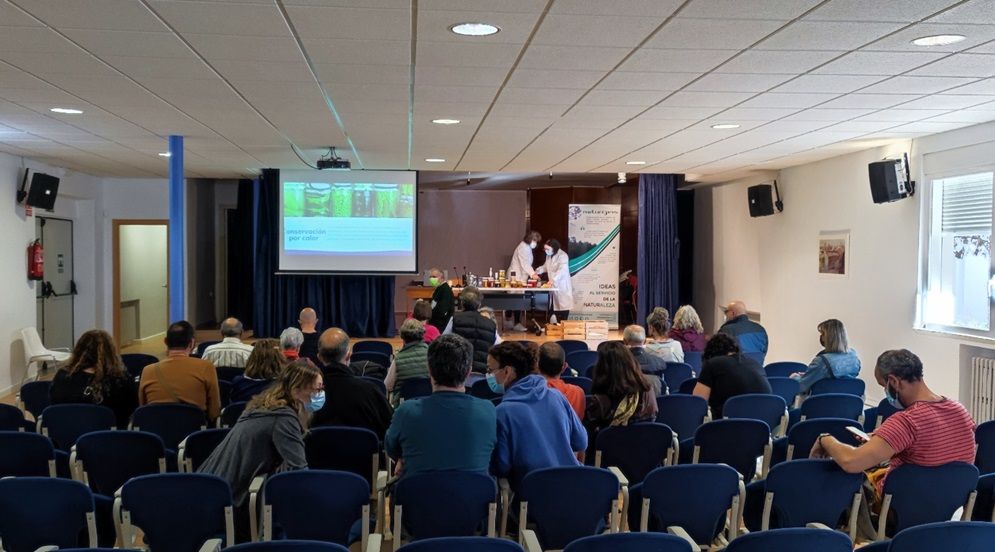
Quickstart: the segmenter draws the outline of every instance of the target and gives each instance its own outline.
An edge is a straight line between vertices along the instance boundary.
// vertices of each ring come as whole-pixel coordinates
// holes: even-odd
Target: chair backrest
[[[697,385],[698,381],[698,378],[690,378],[685,380],[681,383],[679,388],[675,391],[672,390],[671,393],[683,394],[688,395],[693,394],[694,389]]]
[[[486,379],[481,379],[471,384],[469,391],[470,395],[479,398],[488,399],[500,398],[502,395],[492,391]]]
[[[741,496],[742,488],[739,474],[730,466],[717,464],[663,466],[650,473],[643,482],[642,491],[643,500],[649,499],[647,531],[666,532],[668,527],[675,526],[683,527],[698,544],[710,544],[724,529],[726,522],[726,513]]]
[[[15,406],[6,404],[0,404],[0,431],[29,431],[33,429],[32,424],[25,419],[23,411]]]
[[[761,366],[764,366],[765,357],[765,353],[761,352],[745,352],[741,354],[747,358],[752,360]],[[742,343],[740,340],[740,344],[742,347]]]
[[[127,353],[121,355],[122,361],[128,373],[135,378],[141,377],[143,369],[147,366],[158,362],[158,358],[152,355],[140,353]]]
[[[788,528],[747,534],[733,540],[725,550],[729,552],[794,552],[802,550],[806,552],[853,552],[853,543],[847,535],[833,530],[813,528]]]
[[[606,534],[586,537],[572,542],[562,552],[645,552],[649,551],[658,552],[692,552],[692,548],[688,542],[679,537],[663,533],[644,533],[633,532],[629,533],[622,533]]]
[[[369,352],[374,352],[386,355],[389,359],[394,353],[393,347],[389,342],[374,340],[367,340],[355,343],[352,347],[352,353],[354,357],[356,353]]]
[[[932,523],[906,529],[898,533],[890,544],[889,551],[894,552],[931,552],[943,550],[963,552],[980,552],[990,550],[995,539],[995,524],[978,522],[964,522],[947,521],[943,522]]]
[[[562,339],[555,342],[564,350],[565,355],[569,355],[574,352],[579,351],[588,351],[589,347],[587,343],[582,340]]]
[[[578,376],[591,378],[592,367],[596,364],[598,356],[597,351],[590,351],[585,348],[571,352],[566,354],[566,362],[569,367],[577,372]]]
[[[764,370],[768,378],[777,377],[782,377],[787,378],[794,373],[805,372],[807,369],[807,365],[801,362],[787,361],[781,361],[777,362],[773,362],[764,366]]]
[[[212,429],[200,430],[190,434],[180,443],[178,450],[178,466],[181,472],[192,473],[197,471],[201,465],[228,434],[230,430],[226,428]]]
[[[859,443],[853,434],[845,428],[853,426],[860,429],[859,424],[852,420],[844,418],[817,418],[802,421],[797,423],[787,433],[787,460],[801,459],[808,458],[817,438],[820,434],[827,433],[840,441],[857,447]]]
[[[305,438],[305,449],[308,466],[313,469],[346,471],[361,476],[372,488],[374,481],[375,473],[379,465],[380,442],[376,434],[369,429],[339,426],[314,427]]]
[[[697,429],[694,436],[694,464],[722,463],[732,467],[741,474],[746,482],[751,482],[756,472],[757,458],[769,453],[770,437],[770,428],[766,423],[755,420],[735,419],[724,419],[706,423]]]
[[[220,341],[216,340],[207,340],[199,343],[193,355],[198,358],[201,358],[207,348],[213,345],[220,343]]]
[[[385,382],[381,379],[375,377],[369,376],[359,376],[359,378],[365,381],[370,383],[379,391],[386,396],[387,392]]]
[[[684,351],[684,362],[691,366],[696,374],[700,374],[703,360],[703,351]]]
[[[216,367],[216,371],[219,382],[224,381],[231,382],[237,376],[244,375],[245,371],[243,367],[218,366],[220,367]]]
[[[287,538],[333,542],[346,546],[350,544],[350,531],[354,523],[362,517],[363,507],[369,504],[370,486],[363,478],[355,474],[341,471],[310,469],[279,473],[266,480],[264,492],[264,519],[273,521],[264,521],[264,529],[268,534],[273,525],[280,526]]]
[[[221,428],[231,428],[237,421],[244,412],[249,402],[237,402],[227,405],[222,411],[219,418],[219,423]]]
[[[38,477],[55,476],[55,450],[50,440],[42,434],[16,431],[0,431],[0,478],[7,477],[25,477],[34,476]]]
[[[223,380],[219,380],[218,382],[220,402],[222,409],[230,405],[233,386],[232,381]]]
[[[668,388],[675,390],[680,389],[682,383],[687,380],[695,377],[695,373],[690,365],[686,363],[667,362],[666,367],[663,373],[663,378]]]
[[[166,472],[166,456],[165,447],[161,439],[155,434],[138,431],[108,431],[90,432],[81,436],[73,448],[73,459],[80,464],[90,488],[96,493],[111,496],[126,482],[134,477]]]
[[[787,409],[783,398],[774,394],[747,394],[731,397],[724,403],[722,411],[724,416],[731,419],[752,419],[765,422],[772,430],[786,421]]]
[[[863,414],[864,403],[860,397],[855,395],[838,393],[829,393],[820,395],[809,396],[802,404],[800,408],[800,414],[803,419],[826,418],[845,418],[857,421]]]
[[[979,477],[977,468],[970,464],[955,462],[936,467],[927,467],[905,464],[891,471],[886,478],[883,490],[884,496],[891,495],[890,509],[895,515],[894,533],[906,528],[929,523],[950,520],[955,511],[966,504],[971,493],[976,489]]]
[[[866,385],[863,380],[855,378],[827,378],[818,381],[811,386],[810,395],[819,395],[831,393],[846,394],[854,395],[858,397],[863,397],[865,392]]]
[[[880,401],[877,407],[876,419],[875,424],[875,428],[879,426],[892,415],[899,411],[885,398]]]
[[[35,327],[25,327],[20,330],[23,343],[25,358],[29,361],[32,357],[45,354],[47,350],[43,343],[37,330]]]
[[[979,477],[978,483],[976,489],[977,495],[971,519],[974,521],[983,521],[990,522],[995,521],[995,474],[987,474]]]
[[[421,378],[414,378],[405,380],[400,383],[400,395],[403,400],[409,400],[429,396],[432,394],[432,389],[431,380],[425,376]]]
[[[402,507],[402,522],[404,528],[414,541],[427,538],[453,536],[472,536],[489,515],[489,508],[496,498],[496,484],[493,478],[484,474],[465,472],[429,472],[402,477],[396,484],[394,492],[395,504]],[[438,500],[444,496],[446,500]]]
[[[796,399],[800,392],[800,385],[799,381],[788,377],[772,377],[768,376],[768,382],[771,387],[771,393],[782,397],[788,407],[792,407]]]
[[[277,540],[275,541],[270,541],[247,543],[240,544],[226,549],[226,552],[348,552],[348,548],[338,544],[326,542],[298,540]]]
[[[439,537],[412,542],[401,547],[399,551],[408,552],[522,552],[523,548],[517,543],[507,539],[484,537]]]
[[[676,454],[678,446],[676,436],[670,427],[660,423],[651,422],[620,426],[608,427],[598,432],[595,446],[596,454],[602,467],[614,466],[619,468],[631,484],[641,482],[650,471],[663,465]]]
[[[132,428],[136,430],[147,431],[160,436],[168,449],[176,450],[180,442],[190,434],[196,431],[206,428],[206,420],[205,413],[197,407],[192,405],[175,403],[158,403],[141,406],[135,411],[132,418]]]
[[[985,422],[977,426],[975,433],[975,438],[977,445],[975,464],[979,471],[982,475],[995,473],[995,420]]]
[[[122,516],[126,510],[130,516],[130,525],[141,529],[150,552],[182,552],[199,549],[204,542],[219,535],[225,535],[225,546],[232,543],[234,531],[232,514],[233,502],[229,485],[223,478],[206,474],[169,473],[136,477],[124,484],[120,492]],[[125,548],[134,546],[128,537],[129,528],[125,527]]]
[[[356,363],[365,361],[375,363],[385,368],[389,367],[391,362],[390,355],[379,352],[369,351],[362,351],[360,352],[353,352],[350,358],[350,363]]]
[[[82,530],[89,529],[89,546],[97,546],[94,513],[94,500],[90,489],[80,482],[50,477],[17,477],[0,480],[0,536],[5,552],[32,552],[43,546],[53,545],[66,548],[76,547]]]
[[[590,394],[594,381],[587,377],[576,377],[564,376],[560,378],[566,383],[577,386],[583,390],[585,395]]]
[[[855,495],[860,492],[863,477],[862,473],[850,474],[843,471],[834,461],[827,459],[803,459],[783,463],[771,469],[766,480],[766,491],[772,500],[767,528],[805,527],[809,523],[819,523],[835,528],[844,512],[853,505]]]
[[[656,421],[666,425],[676,432],[680,440],[691,438],[698,427],[703,424],[708,414],[708,401],[695,395],[670,395],[657,398],[658,412]]]
[[[612,510],[613,501],[618,498],[619,482],[616,476],[606,469],[583,466],[538,469],[530,472],[523,479],[520,486],[520,500],[527,503],[528,519],[536,523],[536,534],[543,549],[560,549],[577,539],[597,534],[604,530],[604,521]]]
[[[27,412],[31,413],[34,419],[37,421],[46,407],[50,406],[50,390],[52,382],[48,380],[42,381],[34,381],[23,384],[18,393],[19,398],[24,408]]]
[[[42,433],[49,437],[58,449],[69,452],[72,446],[81,435],[94,431],[110,430],[116,426],[116,418],[114,412],[109,408],[103,406],[88,404],[60,404],[47,407],[43,412],[38,422],[38,426]]]

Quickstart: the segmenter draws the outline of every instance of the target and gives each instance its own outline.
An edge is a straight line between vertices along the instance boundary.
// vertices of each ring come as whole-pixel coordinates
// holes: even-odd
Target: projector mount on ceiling
[[[336,148],[333,146],[329,148],[329,152],[317,160],[317,168],[321,170],[330,169],[343,170],[347,170],[351,168],[351,162],[338,156],[336,152]]]

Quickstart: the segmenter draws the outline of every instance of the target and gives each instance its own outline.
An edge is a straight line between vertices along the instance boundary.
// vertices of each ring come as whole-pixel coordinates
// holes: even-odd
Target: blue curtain
[[[252,328],[257,337],[276,337],[286,327],[297,324],[299,310],[310,305],[317,311],[321,328],[340,327],[352,337],[382,337],[395,335],[394,308],[394,276],[384,276],[277,275],[279,244],[279,170],[265,169],[261,179],[250,186],[241,186],[238,193],[251,193],[252,219],[251,245],[253,249],[252,277]]]
[[[667,308],[672,315],[679,306],[679,258],[680,242],[677,229],[676,188],[683,180],[683,175],[641,174],[639,180],[638,211],[637,314],[637,323],[641,323],[653,308],[659,306]]]

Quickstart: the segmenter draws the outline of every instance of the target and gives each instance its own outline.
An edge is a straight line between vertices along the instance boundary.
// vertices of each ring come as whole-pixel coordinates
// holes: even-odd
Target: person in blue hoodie
[[[746,305],[741,301],[733,301],[725,307],[726,322],[717,331],[734,337],[738,342],[741,353],[753,359],[763,367],[769,344],[768,336],[764,327],[748,318]]]
[[[492,472],[499,477],[507,477],[513,490],[530,471],[543,468],[581,465],[577,455],[587,449],[587,433],[571,406],[562,393],[549,388],[544,376],[533,373],[532,357],[526,348],[518,342],[507,341],[490,348],[487,361],[487,380],[492,390],[503,394],[501,403],[497,407],[497,439],[492,462]]]
[[[851,379],[859,377],[861,366],[860,361],[855,350],[849,347],[846,330],[842,322],[837,319],[828,319],[818,325],[820,343],[823,348],[814,358],[804,372],[792,373],[791,377],[799,380],[801,393],[807,393],[815,383],[823,379],[832,378],[844,378]]]

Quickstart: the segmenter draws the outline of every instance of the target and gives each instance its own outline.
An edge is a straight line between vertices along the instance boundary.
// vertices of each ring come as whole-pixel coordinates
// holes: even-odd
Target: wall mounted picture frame
[[[850,271],[850,231],[822,231],[818,237],[818,273],[820,277],[832,279],[847,278]]]

